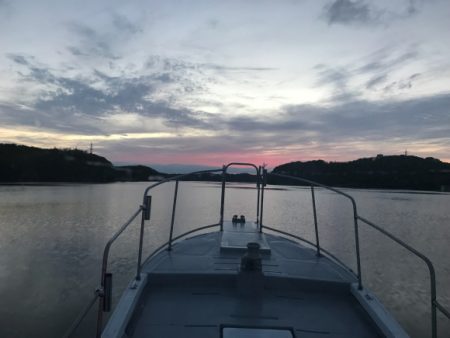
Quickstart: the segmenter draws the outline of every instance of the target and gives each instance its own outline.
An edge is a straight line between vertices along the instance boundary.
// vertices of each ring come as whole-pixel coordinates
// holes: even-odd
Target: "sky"
[[[94,151],[115,163],[220,165],[232,161],[248,161],[273,166],[291,161],[319,159],[330,161],[344,161],[381,154],[411,154],[423,157],[432,156],[450,163],[450,19],[450,0],[352,1],[348,0],[230,1],[44,1],[0,0],[0,143],[16,143],[49,148],[75,148],[87,150],[92,142]]]

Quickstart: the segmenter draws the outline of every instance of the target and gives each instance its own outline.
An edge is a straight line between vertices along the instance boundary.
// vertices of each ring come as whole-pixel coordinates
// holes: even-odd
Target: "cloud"
[[[95,69],[82,75],[68,77],[65,72],[40,64],[32,57],[19,54],[9,54],[8,56],[19,68],[18,73],[24,81],[38,85],[40,89],[32,103],[32,108],[36,110],[36,116],[43,112],[40,119],[42,125],[48,124],[54,126],[50,119],[57,119],[75,127],[80,124],[74,120],[102,118],[121,113],[134,113],[144,117],[151,117],[161,119],[167,128],[194,128],[208,130],[218,129],[217,116],[209,113],[188,108],[179,102],[186,95],[208,92],[207,86],[217,80],[217,76],[213,76],[214,72],[222,73],[239,71],[240,72],[268,71],[272,68],[256,67],[227,67],[216,64],[198,63],[193,63],[177,59],[150,55],[143,70],[132,72],[116,71],[114,76]],[[96,36],[95,32],[85,27],[78,27],[84,36]],[[190,103],[202,105],[201,99],[192,98]],[[97,129],[103,127],[98,124]]]
[[[70,31],[76,35],[79,39],[79,46],[67,46],[68,50],[75,56],[95,56],[104,58],[109,59],[118,59],[119,57],[113,51],[111,44],[110,38],[106,35],[102,35],[92,28],[84,24],[73,22],[67,25]]]
[[[137,23],[133,22],[126,17],[126,16],[115,13],[113,15],[113,24],[117,31],[119,31],[128,35],[132,35],[143,32],[143,28],[139,25]]]
[[[405,79],[400,80],[398,81],[394,81],[390,83],[383,87],[383,91],[388,93],[397,90],[407,90],[412,88],[415,79],[419,78],[422,75],[419,73],[415,73]]]
[[[384,92],[387,93],[396,90],[406,90],[411,88],[413,80],[417,79],[420,74],[418,73],[413,74],[406,79],[399,79],[396,81],[391,81],[391,85],[386,86],[386,84],[392,76],[393,72],[417,60],[420,55],[416,50],[409,50],[396,56],[392,56],[383,52],[378,52],[371,56],[373,60],[354,70],[354,73],[360,75],[370,75],[370,76],[365,85],[366,89],[371,90],[379,88],[377,87],[382,87]],[[401,85],[397,86],[392,85],[394,83],[401,83]]]
[[[237,72],[244,73],[267,72],[276,70],[279,68],[269,67],[234,66],[228,66],[211,63],[195,63],[173,58],[163,58],[157,55],[150,55],[145,64],[145,68],[161,72],[161,74],[172,74],[172,80],[178,80],[182,76],[192,75],[194,73],[201,76],[208,77],[212,72],[218,74],[224,75],[229,73],[233,76],[235,76]],[[178,75],[178,77],[174,77],[174,73]]]
[[[248,152],[255,149],[284,149],[299,148],[308,144],[328,144],[343,145],[358,141],[362,144],[374,144],[382,142],[387,142],[395,144],[399,142],[414,143],[428,140],[450,144],[450,111],[450,94],[441,94],[432,96],[407,100],[383,102],[377,101],[355,101],[331,106],[309,105],[293,105],[285,107],[270,117],[263,117],[238,116],[231,118],[221,116],[216,123],[220,123],[221,131],[214,136],[181,138],[177,137],[166,139],[152,139],[145,147],[163,147],[166,152],[213,152]]]
[[[368,2],[361,0],[351,1],[353,0],[336,0],[324,6],[323,11],[323,18],[327,21],[329,25],[335,24],[350,25],[354,24],[367,25],[386,24],[395,20],[408,18],[418,13],[419,11],[418,2],[414,0],[409,0],[399,5],[403,5],[400,11],[387,8],[379,8],[373,5],[376,2]]]
[[[432,96],[399,101],[356,101],[325,107],[309,105],[293,106],[288,106],[281,115],[281,119],[274,124],[266,124],[266,130],[282,134],[283,130],[290,130],[292,123],[300,133],[305,132],[312,132],[321,141],[340,141],[357,137],[367,141],[383,139],[393,139],[397,138],[410,139],[442,138],[450,134],[450,94],[441,94]]]
[[[18,64],[24,65],[28,65],[29,63],[26,57],[22,55],[16,54],[7,54],[6,56],[13,61]]]
[[[450,93],[427,97],[407,100],[382,102],[378,101],[356,101],[329,106],[313,105],[295,105],[287,106],[270,117],[259,117],[239,116],[231,118],[222,117],[220,122],[225,135],[220,134],[216,137],[211,137],[200,139],[206,144],[202,145],[199,138],[194,141],[182,140],[191,151],[210,151],[214,150],[226,152],[238,151],[247,152],[257,149],[280,149],[300,149],[308,144],[345,146],[354,142],[367,145],[387,142],[394,145],[400,142],[411,143],[428,141],[450,145],[450,110]]]
[[[83,52],[80,48],[73,46],[68,46],[67,49],[72,55],[77,56],[88,56],[90,55],[86,52]]]
[[[407,63],[416,60],[419,56],[418,51],[414,49],[405,51],[399,55],[395,55],[395,53],[390,52],[385,49],[383,49],[376,52],[369,56],[370,61],[355,70],[357,72],[361,74],[365,73],[376,72],[385,72],[394,69]]]
[[[400,152],[407,148],[415,153],[430,156],[423,148],[432,147],[434,156],[446,157],[446,150],[450,145],[450,116],[449,112],[450,102],[450,93],[408,100],[383,102],[357,101],[327,107],[316,105],[294,105],[285,107],[270,118],[240,116],[229,118],[222,116],[220,120],[220,131],[213,135],[184,137],[176,136],[165,138],[152,138],[143,142],[128,140],[103,145],[112,153],[133,153],[136,158],[147,159],[156,162],[171,162],[185,163],[200,162],[214,164],[220,164],[238,157],[267,157],[274,161],[286,161],[287,157],[297,160],[304,157],[315,158],[326,155],[325,159],[352,159],[382,152]]]
[[[369,5],[366,4],[361,1],[341,0],[337,0],[330,4],[325,7],[325,16],[329,24],[342,23],[342,24],[355,23],[367,23],[376,20]]]
[[[90,74],[69,78],[58,74],[49,68],[37,64],[32,58],[17,54],[11,54],[7,56],[26,72],[19,72],[24,81],[37,84],[44,88],[38,92],[36,97],[30,105],[31,111],[21,114],[12,114],[17,123],[22,123],[26,125],[34,125],[38,124],[44,127],[60,129],[84,132],[87,123],[93,123],[92,128],[88,128],[89,131],[101,131],[106,134],[108,130],[103,130],[99,119],[103,119],[116,114],[134,113],[144,117],[161,119],[166,126],[172,128],[194,127],[199,128],[210,128],[207,121],[211,114],[172,106],[167,101],[149,98],[155,92],[157,87],[169,79],[169,75],[156,74],[128,76],[110,76],[96,70]],[[34,116],[30,120],[30,114]],[[126,125],[123,130],[126,132]]]
[[[108,17],[109,25],[102,30],[93,28],[89,25],[79,22],[71,22],[67,24],[68,30],[78,39],[78,43],[67,46],[67,50],[73,55],[77,57],[97,57],[115,60],[120,58],[118,51],[122,48],[136,35],[143,32],[143,28],[137,23],[120,14],[113,13]]]
[[[370,79],[366,84],[366,89],[371,89],[377,85],[385,82],[387,78],[387,74],[382,74],[380,75],[376,75],[370,78]]]
[[[393,100],[375,101],[364,100],[354,89],[352,82],[355,77],[368,78],[363,84],[369,89],[392,86],[384,90],[407,90],[422,74],[416,73],[394,80],[390,79],[390,70],[415,59],[418,54],[410,51],[391,54],[386,50],[347,67],[315,66],[319,86],[331,85],[335,95],[347,96],[346,100],[332,100],[325,104],[309,104],[284,106],[267,114],[244,114],[229,116],[222,113],[212,114],[192,109],[179,103],[179,93],[174,100],[160,96],[160,92],[169,92],[168,88],[184,88],[189,85],[195,90],[203,90],[207,77],[213,72],[230,71],[225,67],[210,67],[175,59],[152,56],[142,71],[132,72],[117,71],[114,75],[97,70],[69,77],[65,72],[38,63],[34,57],[18,54],[8,54],[9,59],[16,65],[23,82],[39,85],[35,98],[26,106],[19,103],[0,105],[0,123],[4,125],[37,127],[48,130],[87,135],[107,135],[111,133],[129,133],[131,139],[133,133],[166,132],[164,137],[154,136],[126,141],[128,145],[136,147],[140,145],[149,151],[169,156],[188,156],[185,154],[207,154],[211,157],[235,152],[249,155],[263,152],[290,153],[309,147],[346,147],[383,144],[389,142],[394,145],[398,143],[430,142],[442,145],[449,145],[450,123],[450,93],[398,101]],[[119,143],[102,141],[104,146],[113,151]],[[242,71],[260,71],[246,68]],[[183,133],[187,130],[195,132]]]
[[[116,114],[132,113],[142,117],[160,119],[167,128],[193,128],[198,130],[213,131],[219,134],[221,130],[238,139],[245,138],[245,142],[239,141],[239,144],[254,143],[246,138],[245,134],[278,145],[282,140],[294,139],[291,144],[316,137],[319,141],[341,140],[350,137],[372,138],[376,136],[388,138],[401,137],[435,137],[432,135],[450,133],[450,116],[448,109],[450,102],[450,95],[439,95],[402,101],[367,101],[359,99],[356,94],[352,96],[348,83],[355,74],[372,75],[366,85],[369,89],[385,82],[387,77],[383,72],[377,77],[373,71],[387,70],[402,60],[412,58],[413,54],[404,53],[395,58],[381,59],[375,64],[371,60],[362,66],[355,66],[350,69],[333,68],[322,65],[316,67],[318,74],[318,84],[323,85],[329,84],[342,89],[340,95],[348,94],[347,99],[330,101],[328,105],[295,105],[287,106],[269,116],[264,117],[241,115],[230,118],[219,114],[211,114],[171,105],[169,101],[158,100],[152,97],[160,88],[176,78],[181,78],[199,66],[180,61],[170,60],[161,60],[165,72],[156,71],[148,75],[124,76],[111,76],[97,70],[83,77],[70,78],[60,75],[48,68],[38,65],[33,58],[18,54],[10,54],[8,57],[27,72],[21,73],[24,80],[40,84],[44,88],[27,109],[7,107],[3,106],[3,121],[10,123],[36,125],[63,130],[85,130],[108,133],[107,128],[102,126],[101,121]],[[390,83],[383,90],[404,89],[410,88],[415,80],[421,76],[418,72],[403,79]],[[287,132],[293,135],[304,135],[301,140],[296,136],[286,136]],[[128,132],[124,124],[122,132]]]
[[[329,100],[332,101],[344,101],[353,100],[357,97],[361,95],[360,91],[352,88],[350,82],[354,78],[355,74],[354,70],[348,67],[332,67],[324,65],[318,65],[314,67],[317,72],[317,78],[316,85],[320,86],[331,87],[332,89],[332,94]]]
[[[323,64],[318,64],[313,68],[317,76],[316,86],[331,88],[332,92],[329,101],[350,101],[362,98],[367,90],[371,92],[378,90],[384,94],[394,93],[411,89],[413,81],[417,80],[421,73],[415,73],[405,77],[400,70],[419,60],[421,56],[414,45],[402,50],[395,50],[386,48],[379,50],[351,63],[346,65],[334,66]]]
[[[249,71],[254,72],[267,71],[271,71],[276,70],[279,68],[269,67],[238,67],[226,66],[208,63],[204,63],[199,65],[202,67],[212,69],[219,71]]]

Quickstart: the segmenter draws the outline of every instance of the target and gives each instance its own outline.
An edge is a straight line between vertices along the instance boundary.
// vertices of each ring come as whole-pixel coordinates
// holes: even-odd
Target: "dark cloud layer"
[[[366,23],[371,22],[377,20],[373,12],[369,5],[362,2],[363,1],[340,0],[336,0],[325,8],[326,18],[329,24],[337,23],[341,23],[345,24],[350,23]]]
[[[256,119],[248,117],[238,117],[228,121],[228,126],[230,130],[238,131],[243,133],[272,135],[276,138],[283,138],[289,134],[306,135],[307,139],[318,141],[334,141],[338,142],[355,138],[377,141],[384,139],[404,138],[419,139],[442,138],[450,134],[450,94],[442,94],[428,97],[398,101],[383,102],[355,101],[326,107],[314,105],[301,105],[287,106],[272,119]]]
[[[24,80],[48,87],[41,92],[32,105],[34,113],[34,118],[30,120],[29,111],[26,115],[20,114],[15,115],[18,123],[31,123],[35,125],[38,119],[38,124],[53,128],[64,125],[85,130],[85,125],[78,122],[87,117],[92,118],[106,117],[118,113],[134,113],[151,118],[162,118],[167,126],[174,127],[190,126],[200,128],[205,127],[207,123],[204,118],[209,114],[171,107],[167,102],[151,100],[147,97],[154,91],[154,87],[159,82],[167,80],[165,76],[160,74],[146,76],[128,77],[112,77],[96,70],[88,78],[72,78],[56,75],[48,68],[36,65],[33,59],[22,55],[13,54],[8,56],[11,60],[25,69],[25,73],[20,73]],[[101,89],[93,85],[101,83]],[[56,125],[54,121],[58,121]]]
[[[361,145],[365,148],[375,148],[388,142],[393,148],[397,146],[399,152],[418,142],[426,144],[435,144],[441,147],[450,147],[450,94],[442,94],[422,98],[398,101],[384,102],[359,101],[326,107],[311,105],[299,105],[287,106],[271,118],[259,118],[244,116],[230,118],[222,117],[216,122],[220,123],[222,132],[214,136],[159,138],[148,139],[144,143],[131,141],[110,144],[108,148],[120,152],[134,148],[145,153],[176,156],[186,154],[202,154],[206,156],[226,154],[245,154],[253,156],[266,150],[282,152],[288,149],[293,155],[300,151],[327,149],[339,148],[341,158],[343,149],[357,156],[367,156],[367,150],[360,150],[353,148]],[[390,151],[380,147],[379,152]],[[313,157],[318,155],[314,152]]]
[[[407,18],[417,13],[418,9],[416,1],[412,0],[408,1],[401,12],[393,12],[376,7],[376,2],[358,0],[354,1],[350,0],[336,0],[324,6],[323,13],[323,17],[330,25],[335,24],[349,25],[353,24],[370,25],[385,23],[384,24],[396,19]]]

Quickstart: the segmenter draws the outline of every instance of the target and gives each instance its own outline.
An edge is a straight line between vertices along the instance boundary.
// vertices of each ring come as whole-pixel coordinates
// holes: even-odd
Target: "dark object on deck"
[[[232,223],[236,223],[245,224],[246,222],[245,216],[241,214],[239,218],[238,215],[233,215],[232,222]]]
[[[260,251],[260,247],[259,243],[251,242],[247,244],[247,252],[242,256],[241,261],[240,270],[241,272],[246,271],[246,272],[253,271],[262,271],[262,267]]]

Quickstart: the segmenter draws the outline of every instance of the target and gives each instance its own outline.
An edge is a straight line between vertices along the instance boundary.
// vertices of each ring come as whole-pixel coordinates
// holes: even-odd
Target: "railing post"
[[[436,288],[434,270],[433,268],[433,272],[431,278],[431,301],[432,305],[431,312],[432,332],[432,338],[437,338],[437,323],[436,302],[436,297],[437,299],[436,292]]]
[[[101,337],[103,322],[103,295],[101,294],[99,294],[98,303],[99,304],[98,308],[97,317],[96,334],[96,338],[100,338]],[[103,282],[102,280],[102,286],[100,287],[103,287]],[[101,289],[100,292],[103,292]]]
[[[174,224],[176,207],[178,190],[179,182],[179,180],[176,180],[175,187],[174,196],[172,213],[171,222],[170,234],[168,247],[168,251],[171,251],[172,247],[172,241]]]
[[[356,255],[357,261],[358,289],[361,290],[363,289],[362,282],[361,264],[360,259],[360,254],[359,237],[358,216],[356,204],[355,200],[351,197],[350,198],[353,208],[354,227],[355,239]]]
[[[267,169],[262,169],[262,188],[261,193],[260,218],[260,229],[259,227],[260,232],[262,232],[263,224],[263,218],[264,200],[264,194],[266,182]]]
[[[225,196],[225,191],[226,173],[226,167],[227,166],[223,165],[222,174],[222,184],[221,197],[220,216],[220,231],[223,231],[224,210]]]
[[[316,246],[316,255],[320,257],[321,256],[320,251],[320,247],[318,229],[317,215],[316,208],[315,197],[314,186],[312,185],[311,184],[312,203],[313,208],[314,224],[315,228]]]
[[[135,280],[139,282],[141,278],[140,275],[141,270],[142,252],[143,244],[144,228],[146,216],[146,214],[149,215],[150,210],[147,210],[151,207],[150,206],[146,204],[148,203],[149,199],[148,200],[146,195],[144,198],[143,207],[141,213],[141,221],[140,232],[139,245],[138,252],[137,271]]]
[[[256,185],[257,183],[257,209],[256,222],[257,226],[261,227],[260,226],[259,222],[260,208],[260,175],[261,167],[258,167],[257,172],[257,180]]]

